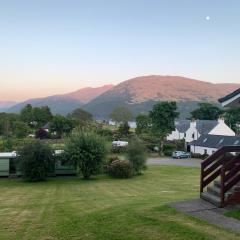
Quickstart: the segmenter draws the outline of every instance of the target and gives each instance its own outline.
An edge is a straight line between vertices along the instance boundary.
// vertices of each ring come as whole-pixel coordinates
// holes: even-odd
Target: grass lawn
[[[230,211],[225,214],[225,215],[229,217],[235,218],[240,220],[240,211]]]
[[[46,182],[38,183],[27,183],[17,180],[0,179],[0,187],[1,191],[0,198],[0,240],[18,240],[39,239],[43,240],[62,239],[66,240],[79,239],[89,240],[94,239],[119,240],[123,239],[140,240],[168,239],[177,240],[198,240],[216,239],[220,240],[233,239],[240,239],[240,236],[181,214],[166,206],[168,202],[198,197],[199,185],[199,169],[168,166],[151,166],[144,175],[132,179],[124,180],[111,179],[104,175],[88,181],[75,178],[59,179],[52,179]]]

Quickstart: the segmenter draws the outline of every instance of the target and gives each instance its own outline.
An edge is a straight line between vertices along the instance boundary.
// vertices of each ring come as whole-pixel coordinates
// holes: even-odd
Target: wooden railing
[[[225,193],[231,189],[235,185],[240,181],[240,155],[239,157],[240,150],[240,146],[224,146],[210,156],[204,161],[202,162],[201,167],[201,173],[200,190],[201,194],[206,186],[207,186],[220,176],[220,190],[221,206],[223,207],[225,204]],[[234,154],[231,153],[236,153]]]

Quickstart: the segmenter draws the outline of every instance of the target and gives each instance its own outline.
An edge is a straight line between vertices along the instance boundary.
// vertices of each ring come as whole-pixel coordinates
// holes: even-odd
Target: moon
[[[206,16],[205,20],[206,19],[208,22],[210,20],[210,16]]]

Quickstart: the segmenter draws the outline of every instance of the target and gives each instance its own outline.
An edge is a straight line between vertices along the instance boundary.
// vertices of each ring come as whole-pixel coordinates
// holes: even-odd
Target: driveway
[[[158,158],[148,158],[147,163],[147,165],[171,165],[176,166],[193,167],[199,167],[200,169],[200,165],[202,161],[201,159],[192,158],[184,159],[175,159],[166,157],[160,158],[160,157]]]

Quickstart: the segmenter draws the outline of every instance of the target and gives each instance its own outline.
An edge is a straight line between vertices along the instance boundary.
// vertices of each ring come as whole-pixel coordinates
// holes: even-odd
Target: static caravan
[[[15,161],[16,157],[16,153],[14,152],[7,152],[5,153],[0,153],[0,177],[7,177],[11,174],[16,174],[17,171]]]
[[[12,175],[13,176],[21,176],[21,172],[17,169],[16,156],[16,152],[10,152],[8,153],[0,153],[0,177],[8,177]],[[69,165],[64,158],[64,155],[62,150],[56,150],[54,156],[55,154],[55,166],[52,173],[51,171],[49,174],[50,176],[65,175],[65,176],[70,175],[76,175],[77,173],[76,167]]]

